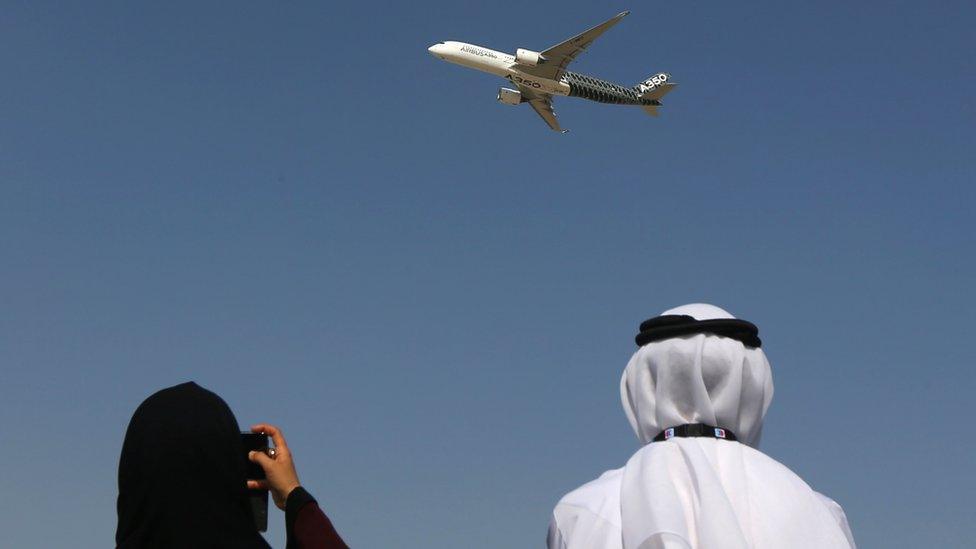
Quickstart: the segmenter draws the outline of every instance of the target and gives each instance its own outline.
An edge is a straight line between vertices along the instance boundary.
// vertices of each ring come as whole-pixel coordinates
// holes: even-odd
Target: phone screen
[[[262,451],[269,447],[269,440],[267,435],[258,433],[242,432],[241,437],[244,450],[244,457],[247,464],[247,471],[246,478],[250,480],[255,479],[261,480],[265,478],[264,470],[257,464],[250,461],[247,456],[249,452],[253,450]],[[248,490],[250,503],[256,527],[259,531],[263,532],[267,531],[268,509],[268,492],[264,490]]]

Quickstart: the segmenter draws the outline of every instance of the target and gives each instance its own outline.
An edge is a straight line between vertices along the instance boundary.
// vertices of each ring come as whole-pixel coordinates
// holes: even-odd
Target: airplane
[[[565,133],[569,130],[561,128],[552,105],[553,96],[579,97],[603,103],[638,105],[651,116],[658,116],[657,108],[662,104],[660,100],[676,86],[668,73],[658,73],[632,87],[628,87],[566,70],[567,66],[603,33],[630,13],[625,11],[602,23],[546,50],[539,52],[520,48],[512,55],[471,44],[453,41],[440,42],[429,47],[427,51],[441,60],[497,75],[509,80],[517,89],[500,87],[496,99],[501,103],[512,106],[527,102],[552,130]]]

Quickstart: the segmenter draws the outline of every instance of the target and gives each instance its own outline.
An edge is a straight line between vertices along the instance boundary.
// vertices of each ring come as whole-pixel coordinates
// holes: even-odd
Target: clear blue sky
[[[105,547],[114,539],[117,457],[128,418],[141,400],[161,387],[192,379],[224,396],[243,425],[260,420],[282,425],[297,455],[301,477],[354,547],[485,548],[542,546],[551,507],[564,492],[625,461],[638,446],[619,405],[618,384],[640,320],[683,302],[710,301],[760,325],[777,386],[762,448],[844,506],[862,548],[963,547],[972,542],[975,444],[967,433],[976,386],[974,347],[976,108],[975,8],[971,2],[726,2],[606,4],[574,0],[555,2],[459,2],[166,4],[3,2],[0,29],[0,355],[5,449],[0,454],[0,545],[7,547]],[[625,9],[633,13],[579,58],[572,68],[630,85],[664,69],[680,83],[657,120],[635,109],[560,98],[555,104],[568,135],[551,133],[529,108],[496,104],[499,79],[438,61],[425,51],[434,42],[455,38],[503,50],[547,47]],[[283,518],[276,515],[268,540],[283,547]]]

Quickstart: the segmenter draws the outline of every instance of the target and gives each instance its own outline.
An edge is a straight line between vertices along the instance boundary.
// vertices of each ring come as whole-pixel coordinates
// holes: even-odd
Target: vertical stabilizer
[[[661,98],[672,90],[677,84],[672,81],[671,74],[663,73],[658,73],[636,85],[634,88],[641,100],[656,100]]]

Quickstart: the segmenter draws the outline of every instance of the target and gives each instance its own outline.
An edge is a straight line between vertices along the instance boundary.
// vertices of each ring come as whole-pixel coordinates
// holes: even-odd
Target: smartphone
[[[246,479],[265,480],[265,473],[261,466],[250,461],[247,456],[251,450],[263,451],[269,447],[269,438],[266,434],[246,432],[242,432],[241,436],[245,460],[247,464],[247,470]],[[248,490],[250,504],[255,524],[259,532],[267,531],[268,513],[268,490]]]

